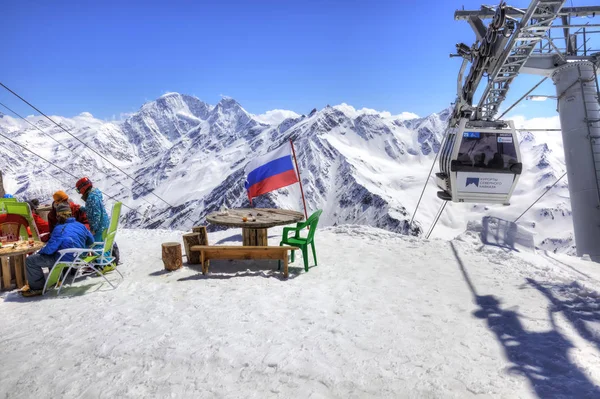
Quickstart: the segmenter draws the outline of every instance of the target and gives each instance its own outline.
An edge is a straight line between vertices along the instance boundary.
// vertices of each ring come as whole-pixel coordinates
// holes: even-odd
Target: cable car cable
[[[409,230],[412,224],[419,207],[421,201],[425,191],[433,170],[437,161],[439,154],[443,149],[446,140],[448,135],[448,131],[450,128],[449,123],[448,123],[439,149],[435,156],[428,174],[417,204],[410,221],[409,226]]]
[[[22,156],[13,151],[9,149],[5,145],[4,149],[9,152],[19,159],[21,159],[30,164],[34,167],[39,169],[42,172],[46,174],[52,178],[58,181],[63,185],[64,185],[68,188],[65,189],[73,192],[77,192],[72,188],[71,189],[70,184],[67,183],[53,175],[46,170],[29,160],[25,158],[22,158]]]
[[[42,155],[37,154],[31,150],[24,146],[13,140],[1,133],[0,132],[0,137],[2,137],[16,145],[30,152],[39,158],[43,160],[76,179],[77,179],[77,177],[71,173],[50,161],[41,156]],[[145,216],[142,213],[137,210],[130,207],[124,203],[122,203],[123,205],[124,206],[133,211],[141,215],[141,216]],[[112,196],[107,193],[102,193],[104,194],[108,197],[112,199],[116,200],[114,196]]]
[[[548,77],[545,77],[539,81],[534,87],[527,92],[498,117],[495,119],[499,120],[510,111],[532,92],[544,82],[547,78]]]
[[[40,132],[68,150],[85,161],[87,161],[84,157],[56,139],[49,134],[45,132],[36,125],[31,122],[24,117],[1,102],[0,101],[0,105],[15,115],[20,118],[33,127],[40,131]],[[114,177],[105,172],[101,170],[99,166],[98,166],[93,163],[89,163],[93,166],[101,173],[112,179],[119,184],[124,188],[134,193],[132,188],[128,188],[121,182]],[[144,198],[140,197],[144,201],[153,206],[153,204]],[[70,186],[70,184],[67,185]]]
[[[556,184],[560,182],[560,180],[566,176],[567,172],[565,172],[557,181],[548,188],[547,188],[545,192],[528,207],[521,215],[514,220],[514,224],[515,223],[532,207],[553,188]]]
[[[58,127],[81,143],[93,152],[109,163],[123,174],[131,179],[136,183],[145,189],[148,189],[136,179],[128,174],[117,166],[112,162],[89,146],[81,140],[72,134],[66,129],[62,126],[49,117],[44,113],[36,107],[30,103],[18,94],[9,88],[0,81],[0,86],[1,86],[25,103],[42,115],[51,122]],[[174,206],[170,204],[164,199],[153,192],[149,190],[149,193],[153,195],[169,206],[170,208],[174,208]]]
[[[437,224],[437,223],[443,212],[445,208],[448,203],[448,201],[444,201],[439,210],[428,233],[425,238],[428,239],[432,233]]]
[[[434,224],[435,226],[435,222],[439,217],[439,215],[442,209],[443,205],[443,202],[442,204],[439,208],[434,217],[432,223],[430,227],[425,235],[425,238],[428,238],[430,235],[432,231]]]

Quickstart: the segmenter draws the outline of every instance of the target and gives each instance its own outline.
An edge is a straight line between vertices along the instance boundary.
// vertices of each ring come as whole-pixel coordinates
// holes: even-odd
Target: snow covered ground
[[[91,398],[103,397],[350,398],[393,397],[460,398],[600,397],[600,270],[596,264],[565,255],[531,251],[526,244],[526,232],[507,229],[483,234],[490,245],[483,245],[480,235],[481,225],[474,224],[454,241],[426,240],[363,226],[340,226],[318,230],[316,237],[319,266],[303,272],[301,258],[292,265],[288,281],[281,279],[274,262],[211,262],[211,274],[203,277],[195,266],[168,273],[163,272],[160,242],[180,241],[182,232],[161,230],[122,230],[117,240],[122,251],[124,282],[113,292],[96,277],[67,288],[59,296],[25,299],[15,292],[0,293],[0,398],[64,397]],[[240,230],[234,229],[208,234],[211,244],[241,244]],[[277,245],[281,229],[270,229],[270,244]]]

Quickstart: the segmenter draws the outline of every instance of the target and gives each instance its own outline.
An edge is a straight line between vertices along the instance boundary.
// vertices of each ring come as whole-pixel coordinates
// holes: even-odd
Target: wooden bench
[[[288,278],[288,251],[293,250],[300,250],[296,247],[286,246],[206,246],[196,245],[191,247],[191,251],[196,251],[200,252],[200,261],[202,268],[202,273],[205,274],[208,272],[208,264],[211,259],[230,259],[241,260],[264,259],[270,259],[283,261],[283,274],[284,278]]]

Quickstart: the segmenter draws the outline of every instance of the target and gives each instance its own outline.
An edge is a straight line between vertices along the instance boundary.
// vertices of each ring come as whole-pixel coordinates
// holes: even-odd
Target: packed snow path
[[[200,397],[253,398],[276,397],[328,398],[409,397],[447,398],[490,397],[600,397],[600,297],[600,269],[597,264],[562,255],[510,251],[499,247],[483,246],[477,234],[469,231],[454,241],[422,240],[362,226],[344,226],[319,230],[316,237],[319,266],[304,274],[301,258],[291,265],[289,280],[281,280],[275,263],[212,262],[210,276],[202,276],[195,267],[165,274],[160,256],[160,242],[180,240],[182,232],[139,230],[121,230],[117,240],[122,251],[124,282],[113,292],[96,277],[64,289],[61,295],[26,300],[15,292],[3,293],[0,305],[0,398],[63,397]],[[241,242],[238,230],[209,233],[210,243],[233,244]],[[271,229],[270,244],[277,245],[280,231]]]

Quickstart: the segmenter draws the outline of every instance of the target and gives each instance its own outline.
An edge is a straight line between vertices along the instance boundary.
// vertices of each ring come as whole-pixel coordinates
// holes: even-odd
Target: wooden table
[[[19,289],[23,287],[27,282],[25,270],[25,261],[27,254],[36,252],[42,248],[45,244],[40,241],[35,241],[32,247],[26,242],[11,242],[4,244],[0,249],[0,272],[2,289],[7,290],[12,288],[12,270],[14,270],[14,276],[16,287]],[[15,249],[14,244],[18,244]]]
[[[214,212],[208,215],[206,219],[209,223],[233,227],[242,227],[243,246],[268,246],[268,240],[267,229],[274,226],[291,224],[303,220],[304,216],[301,212],[270,208],[237,208],[235,209],[228,209],[228,215],[219,215],[220,212]],[[248,218],[246,222],[241,219],[244,217]],[[254,216],[257,221],[251,221]]]

